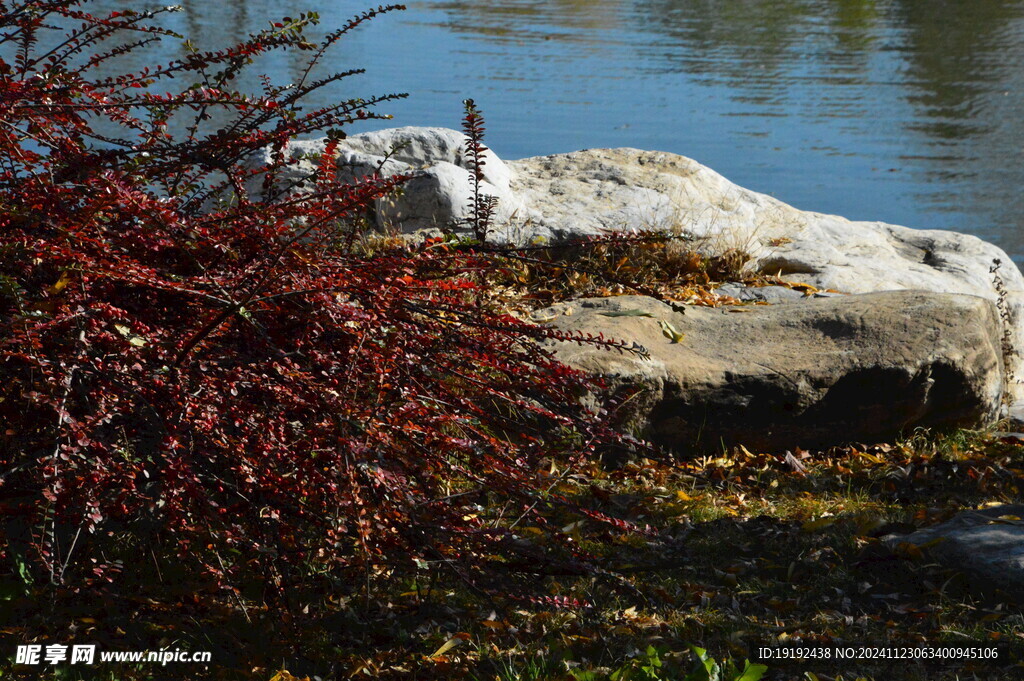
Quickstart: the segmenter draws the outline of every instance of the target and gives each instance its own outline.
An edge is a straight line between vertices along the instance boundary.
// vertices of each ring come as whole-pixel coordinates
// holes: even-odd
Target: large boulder
[[[914,289],[981,296],[998,303],[1005,318],[1009,400],[1024,399],[1024,360],[1018,351],[1024,344],[1024,276],[1003,250],[974,236],[939,230],[919,230],[877,222],[854,222],[838,216],[802,211],[766,195],[739,187],[697,161],[674,154],[625,148],[589,150],[508,162],[514,176],[512,189],[526,207],[515,216],[523,222],[511,231],[522,233],[524,224],[530,227],[527,237],[559,241],[616,230],[656,230],[695,235],[708,249],[720,251],[734,247],[752,255],[751,268],[820,287],[851,293]],[[991,270],[997,261],[1001,266],[996,277]]]
[[[1018,351],[1024,344],[1024,276],[1001,249],[970,235],[934,230],[918,230],[877,222],[852,222],[841,217],[799,210],[771,197],[738,186],[694,160],[674,154],[625,148],[589,150],[506,162],[487,152],[482,192],[497,198],[494,240],[519,243],[556,242],[613,231],[654,230],[693,235],[703,247],[712,250],[740,249],[752,255],[750,267],[822,288],[854,293],[912,289],[980,296],[997,302],[1005,322],[1004,351],[1009,402],[1024,399],[1024,359]],[[413,175],[401,193],[378,201],[375,218],[378,225],[408,232],[463,222],[469,214],[470,177],[464,153],[465,135],[449,129],[407,127],[357,134],[341,142],[336,160],[343,177],[358,178],[380,169],[384,174],[405,173]],[[294,142],[288,152],[299,160],[294,176],[311,171],[325,140]],[[997,276],[990,272],[996,260],[1002,263]],[[265,156],[252,159],[258,165],[265,162]]]
[[[965,574],[968,578],[968,587],[980,595],[991,596],[999,592],[1018,601],[1024,597],[1024,505],[1001,505],[975,511],[965,511],[946,522],[905,535],[893,535],[883,538],[885,545],[901,554],[917,555],[918,551],[908,550],[908,545],[924,551],[930,559],[948,568]]]
[[[607,379],[612,390],[635,385],[643,390],[623,405],[627,425],[644,437],[678,451],[706,450],[739,443],[768,450],[882,440],[917,427],[971,426],[992,419],[998,411],[1003,390],[998,312],[993,304],[982,297],[914,291],[900,291],[736,308],[687,308],[684,314],[652,298],[634,296],[588,299],[555,306],[538,314],[556,328],[639,343],[649,351],[650,359],[567,342],[553,345],[559,360]],[[677,343],[671,337],[675,332],[683,334]]]

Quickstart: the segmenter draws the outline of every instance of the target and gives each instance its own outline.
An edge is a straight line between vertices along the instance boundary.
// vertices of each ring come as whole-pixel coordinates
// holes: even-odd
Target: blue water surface
[[[318,104],[402,90],[411,97],[382,107],[394,120],[361,124],[350,132],[394,125],[459,126],[462,99],[473,97],[486,114],[488,144],[504,159],[590,148],[626,146],[674,152],[695,158],[738,183],[805,209],[926,228],[952,229],[975,234],[1003,246],[1019,263],[1024,259],[1024,216],[1019,206],[1024,166],[1024,0],[491,0],[411,2],[406,11],[382,16],[353,32],[332,54],[324,70],[364,67],[367,71],[321,93]],[[168,22],[199,45],[223,45],[266,26],[272,18],[316,10],[325,32],[370,6],[353,0],[206,0],[188,2]],[[295,79],[301,62],[279,58],[258,63],[256,70],[282,80]],[[149,64],[178,55],[181,45],[171,41],[145,57]],[[95,9],[124,7],[126,0],[95,0]],[[156,7],[157,3],[131,2],[133,8]]]

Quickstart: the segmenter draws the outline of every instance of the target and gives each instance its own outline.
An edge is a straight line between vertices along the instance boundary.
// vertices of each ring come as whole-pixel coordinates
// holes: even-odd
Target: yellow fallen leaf
[[[794,290],[800,291],[806,295],[809,295],[819,291],[819,289],[810,284],[802,283],[790,283],[789,287]]]
[[[885,460],[879,457],[866,452],[862,452],[858,450],[853,450],[858,456],[871,462],[877,464],[884,464]]]
[[[755,458],[755,455],[743,445],[741,444],[737,446],[737,450],[746,458]]]
[[[678,331],[670,322],[663,320],[658,321],[664,335],[673,343],[679,343],[684,338],[684,334]]]
[[[435,651],[430,657],[436,657],[440,656],[459,645],[465,640],[470,638],[469,634],[462,632],[456,634]]]

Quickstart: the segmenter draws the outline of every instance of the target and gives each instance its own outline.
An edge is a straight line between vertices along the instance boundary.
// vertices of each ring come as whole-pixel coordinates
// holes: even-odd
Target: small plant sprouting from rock
[[[472,98],[463,101],[465,114],[462,123],[463,131],[467,138],[465,145],[466,162],[469,166],[472,191],[469,202],[470,213],[467,222],[477,240],[482,243],[485,241],[491,226],[497,201],[496,197],[481,193],[481,184],[484,178],[483,167],[486,163],[484,158],[487,148],[482,142],[485,129],[483,125],[484,119]]]
[[[995,258],[990,270],[993,280],[993,285],[997,294],[996,305],[1002,327],[1001,342],[1001,349],[1005,376],[1003,396],[1004,406],[1009,406],[1010,398],[1010,387],[1017,381],[1013,368],[1014,364],[1013,359],[1015,352],[1011,332],[1012,324],[1007,299],[1008,294],[1002,277],[999,272],[1002,264],[1000,259]]]

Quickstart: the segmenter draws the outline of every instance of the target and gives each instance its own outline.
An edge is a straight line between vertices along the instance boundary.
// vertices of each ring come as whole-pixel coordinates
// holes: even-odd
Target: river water
[[[410,98],[380,107],[395,119],[364,125],[349,132],[393,125],[437,125],[458,128],[463,98],[474,97],[487,118],[487,143],[504,159],[590,148],[627,146],[680,153],[706,164],[737,183],[805,209],[917,227],[962,230],[1000,244],[1019,263],[1024,261],[1024,212],[1019,204],[1024,174],[1024,0],[435,0],[409,3],[409,10],[379,17],[349,36],[327,65],[335,70],[364,67],[368,71],[322,93],[320,102],[402,91]],[[370,5],[349,0],[182,0],[184,10],[166,21],[201,46],[223,45],[265,26],[270,19],[312,10],[319,13],[326,31]],[[279,60],[256,65],[277,79],[294,78],[300,63]],[[171,41],[146,57],[149,64],[176,56],[180,47]],[[94,9],[123,7],[125,0],[95,0]],[[135,1],[134,9],[157,4]]]

